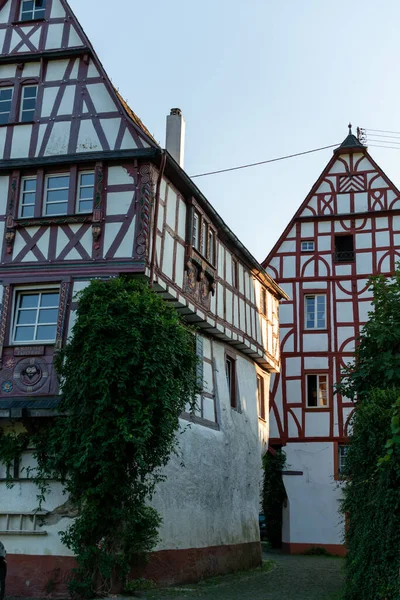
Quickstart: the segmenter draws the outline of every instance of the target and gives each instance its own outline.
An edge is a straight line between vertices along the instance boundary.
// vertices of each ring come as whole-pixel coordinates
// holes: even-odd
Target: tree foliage
[[[338,389],[345,397],[362,399],[372,389],[384,389],[400,387],[400,268],[398,267],[392,278],[386,278],[382,275],[371,278],[369,288],[373,295],[373,310],[369,315],[369,319],[364,328],[355,355],[355,361],[345,369],[344,376]]]
[[[192,404],[196,393],[196,359],[193,332],[182,323],[175,310],[167,304],[142,281],[119,278],[106,281],[94,281],[80,294],[76,321],[71,339],[57,357],[56,365],[62,384],[62,398],[59,410],[63,415],[35,437],[36,455],[39,464],[37,480],[45,494],[48,479],[60,479],[71,501],[78,509],[78,516],[62,536],[63,543],[75,553],[79,567],[70,588],[76,595],[89,597],[101,592],[109,593],[114,575],[123,580],[127,575],[134,559],[150,551],[156,542],[160,517],[148,504],[157,482],[162,478],[161,469],[168,461],[175,446],[180,414],[188,403]]]
[[[348,517],[347,539],[348,553],[346,567],[345,600],[400,600],[400,581],[399,577],[400,559],[400,453],[397,449],[389,461],[386,460],[378,467],[379,457],[386,455],[385,445],[391,433],[391,422],[393,411],[393,404],[397,401],[400,391],[391,389],[370,391],[357,406],[353,421],[353,429],[346,458],[345,473],[347,479],[342,506],[342,510]]]
[[[400,600],[400,411],[400,271],[399,267],[391,278],[379,276],[370,279],[370,289],[373,294],[373,309],[360,337],[353,364],[346,369],[337,391],[356,401],[348,452],[346,457],[345,474],[347,478],[342,509],[348,519],[347,541],[348,547],[345,594],[345,600]]]
[[[280,547],[282,542],[282,510],[283,504],[286,498],[286,493],[283,482],[282,473],[286,460],[286,456],[279,448],[274,455],[269,452],[266,453],[263,458],[264,478],[262,496],[262,502],[263,512],[266,518],[267,537],[272,547]]]

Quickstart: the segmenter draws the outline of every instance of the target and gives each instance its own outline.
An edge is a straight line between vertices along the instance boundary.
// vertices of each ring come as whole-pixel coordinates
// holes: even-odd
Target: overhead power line
[[[258,162],[249,164],[242,165],[224,169],[198,174],[191,176],[191,178],[205,177],[206,176],[229,172],[258,166],[270,163],[288,159],[317,152],[327,149],[339,146],[341,143],[337,143],[314,149],[297,153],[279,157]]]

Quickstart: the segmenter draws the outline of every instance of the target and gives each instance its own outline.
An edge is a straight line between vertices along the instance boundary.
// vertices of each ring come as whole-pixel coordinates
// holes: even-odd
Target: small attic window
[[[45,15],[46,5],[47,0],[21,0],[21,8],[20,21],[28,21],[35,20],[44,19]]]

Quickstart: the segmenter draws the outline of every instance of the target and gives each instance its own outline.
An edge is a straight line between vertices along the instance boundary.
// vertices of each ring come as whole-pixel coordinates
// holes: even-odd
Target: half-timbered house
[[[1,307],[0,324],[0,416],[3,428],[11,421],[27,428],[33,420],[56,417],[60,391],[53,365],[54,352],[66,342],[74,323],[77,293],[94,278],[107,278],[120,274],[145,275],[159,294],[199,329],[197,348],[203,358],[204,389],[195,414],[182,414],[182,423],[193,422],[180,441],[185,468],[175,456],[166,469],[167,479],[158,489],[154,503],[163,516],[160,544],[153,556],[149,573],[165,581],[193,580],[202,576],[260,562],[258,515],[261,450],[267,440],[269,373],[279,371],[278,302],[285,294],[233,234],[183,169],[183,117],[176,108],[168,118],[167,151],[162,149],[118,94],[66,0],[0,0],[0,236],[2,240],[0,274]],[[29,451],[12,465],[13,489],[6,490],[6,465],[0,475],[0,536],[7,548],[9,559],[9,594],[42,596],[50,590],[60,593],[74,561],[57,534],[71,523],[62,492],[55,483],[39,515],[35,488],[28,475],[33,453]]]
[[[291,298],[283,302],[280,311],[282,362],[281,374],[274,376],[271,392],[270,434],[272,445],[283,446],[287,456],[287,470],[284,476],[287,498],[283,511],[282,545],[292,553],[301,552],[313,546],[320,546],[336,554],[345,554],[344,536],[345,524],[339,512],[339,503],[342,496],[341,480],[351,417],[354,407],[350,400],[334,392],[334,384],[340,380],[342,367],[354,357],[355,343],[371,309],[371,297],[367,282],[371,275],[392,273],[400,256],[400,192],[371,157],[366,148],[350,131],[349,135],[334,152],[330,161],[263,264]]]

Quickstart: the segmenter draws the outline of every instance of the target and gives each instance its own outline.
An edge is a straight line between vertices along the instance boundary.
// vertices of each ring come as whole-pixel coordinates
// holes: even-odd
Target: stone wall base
[[[289,554],[303,554],[312,548],[322,548],[331,554],[337,556],[343,557],[347,555],[347,548],[345,545],[337,544],[308,543],[294,543],[282,542],[282,551]]]
[[[145,577],[161,585],[170,585],[195,582],[202,578],[233,572],[237,570],[254,568],[261,564],[261,546],[259,542],[178,550],[165,550],[152,553],[148,565],[132,568],[131,578]],[[8,571],[6,586],[6,596],[19,596],[39,598],[66,598],[69,578],[72,570],[77,564],[72,557],[25,555],[7,555]],[[121,591],[116,588],[115,592]]]

